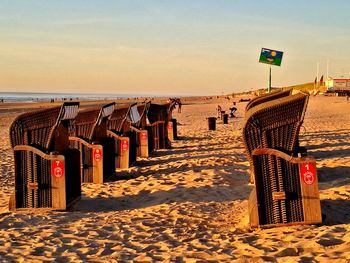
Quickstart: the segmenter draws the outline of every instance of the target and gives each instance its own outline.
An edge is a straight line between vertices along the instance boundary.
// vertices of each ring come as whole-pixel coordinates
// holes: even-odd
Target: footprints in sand
[[[320,226],[300,226],[252,230],[248,228],[247,198],[252,188],[247,184],[249,175],[249,164],[246,160],[240,130],[242,118],[231,120],[229,126],[217,125],[218,131],[208,132],[205,117],[210,116],[217,105],[187,105],[183,109],[184,114],[176,116],[180,123],[186,124],[178,127],[180,135],[184,140],[173,143],[174,149],[157,152],[152,158],[142,160],[139,165],[122,174],[127,180],[118,180],[99,185],[83,184],[83,198],[71,211],[42,214],[5,213],[0,215],[0,261],[11,262],[25,258],[26,262],[52,260],[59,262],[79,261],[114,262],[295,262],[345,262],[349,260],[350,238],[350,189],[347,182],[348,174],[348,158],[343,154],[349,150],[345,144],[349,139],[348,134],[350,119],[345,115],[346,121],[339,122],[334,116],[328,119],[327,114],[336,112],[335,106],[326,111],[319,111],[319,105],[311,98],[305,121],[306,133],[302,143],[306,146],[311,145],[310,154],[316,154],[320,177],[322,208],[325,217],[324,224]],[[0,144],[1,165],[0,190],[0,205],[6,208],[13,183],[13,162],[8,140],[4,139]],[[332,147],[333,142],[342,152],[328,159],[326,153],[322,152],[324,147]],[[0,128],[0,135],[8,139],[7,130]],[[239,104],[238,114],[243,114],[245,104]],[[186,110],[191,111],[191,117],[186,117]],[[330,124],[333,128],[325,129],[324,125]]]

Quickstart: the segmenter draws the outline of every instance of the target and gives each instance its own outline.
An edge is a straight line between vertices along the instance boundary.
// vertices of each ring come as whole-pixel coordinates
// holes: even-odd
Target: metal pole
[[[317,79],[316,88],[320,87],[319,86],[319,62],[317,62]]]
[[[268,90],[267,90],[269,94],[271,91],[271,66],[270,64],[269,73],[269,77]]]

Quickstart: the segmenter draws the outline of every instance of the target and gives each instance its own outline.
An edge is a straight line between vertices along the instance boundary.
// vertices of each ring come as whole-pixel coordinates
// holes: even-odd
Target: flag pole
[[[270,64],[269,71],[269,79],[268,86],[268,90],[267,90],[269,94],[271,91],[271,73],[272,69],[271,71],[271,66]]]
[[[317,82],[319,79],[319,62],[317,62]],[[316,88],[320,87],[319,86],[318,83],[319,85],[318,81],[316,84]]]

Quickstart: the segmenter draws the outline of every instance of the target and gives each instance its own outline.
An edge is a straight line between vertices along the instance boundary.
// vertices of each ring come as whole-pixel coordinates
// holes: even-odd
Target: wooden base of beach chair
[[[69,207],[71,203],[80,198],[81,194],[79,163],[79,153],[74,150],[67,150],[65,155],[46,154],[34,147],[26,145],[18,145],[14,147],[15,159],[15,193],[10,197],[9,208],[14,211],[30,211],[65,210]]]
[[[80,138],[71,136],[69,138],[72,148],[78,149],[80,153],[81,157],[81,183],[104,183],[103,172],[103,149],[102,145],[96,144],[91,144]]]
[[[148,137],[148,131],[146,130],[137,129],[137,128],[131,126],[131,129],[136,132],[137,150],[137,156],[143,158],[148,158],[149,156]]]
[[[117,146],[119,150],[119,154],[116,159],[116,164],[117,170],[120,169],[127,169],[130,167],[129,162],[129,145],[130,145],[128,137],[123,137],[117,142]]]
[[[147,158],[149,157],[148,146],[148,134],[147,130],[141,130],[141,132],[139,134],[139,141],[138,156],[143,158]]]
[[[322,223],[322,219],[320,203],[315,159],[307,157],[292,157],[278,150],[265,148],[261,149],[257,149],[253,151],[253,157],[255,181],[255,187],[250,195],[248,202],[250,225],[252,227],[270,227],[305,224],[318,224]]]
[[[110,138],[111,136],[114,140],[115,146],[114,154],[115,158],[114,163],[114,170],[117,171],[123,169],[128,169],[129,167],[129,154],[130,142],[128,137],[120,136],[115,133],[111,131],[107,131],[107,134]]]
[[[169,141],[172,142],[174,141],[174,132],[173,128],[174,130],[173,122],[171,121],[169,121],[167,125],[168,137]]]
[[[152,138],[151,136],[152,140],[151,142],[153,145],[153,150],[163,149],[168,148],[170,148],[170,142],[168,142],[167,134],[165,128],[165,122],[163,121],[157,121],[148,126],[152,131],[151,130]]]

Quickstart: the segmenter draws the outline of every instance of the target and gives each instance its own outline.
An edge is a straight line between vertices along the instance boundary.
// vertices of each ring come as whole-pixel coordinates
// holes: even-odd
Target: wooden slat
[[[320,203],[318,185],[317,173],[316,168],[316,163],[314,160],[313,162],[301,163],[299,165],[299,174],[301,178],[300,182],[301,182],[302,203],[303,203],[304,218],[306,222],[312,222],[321,223],[322,219]]]
[[[64,168],[62,176],[58,177],[57,177],[53,174],[51,174],[51,178],[52,198],[52,208],[54,209],[61,210],[65,210],[66,208],[66,191],[65,164],[65,159],[63,155],[51,155],[52,157],[51,164],[51,168],[54,164],[52,162],[59,161],[63,162],[63,166]]]
[[[149,157],[148,146],[148,134],[147,130],[141,130],[139,134],[140,145],[139,148],[139,156],[143,158],[147,158]]]
[[[101,184],[104,182],[103,173],[103,149],[102,145],[100,145],[94,144],[92,148],[93,168],[93,172],[92,176],[93,180],[93,183],[97,184]],[[100,154],[101,157],[100,158],[95,155]]]
[[[255,187],[250,194],[249,196],[248,203],[249,218],[249,222],[251,227],[258,227],[259,225],[259,219],[258,208],[256,192]]]

